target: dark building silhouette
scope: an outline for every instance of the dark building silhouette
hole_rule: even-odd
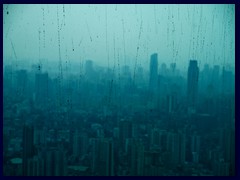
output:
[[[67,166],[66,157],[63,149],[55,148],[51,148],[53,149],[49,149],[46,153],[45,160],[45,170],[46,176],[66,176],[67,172]]]
[[[95,175],[104,176],[113,176],[114,174],[114,164],[113,147],[113,143],[112,139],[102,138],[96,138],[92,139],[92,164],[91,162],[92,171]]]
[[[196,109],[197,96],[198,90],[198,82],[199,70],[198,65],[196,60],[190,60],[189,66],[188,69],[187,86],[187,91],[188,103],[188,107],[194,110]]]
[[[130,168],[130,175],[135,176],[142,176],[144,171],[144,147],[141,141],[137,139],[130,138],[127,140],[126,147],[127,147],[128,161]]]
[[[149,89],[152,90],[156,90],[157,86],[158,74],[158,55],[159,54],[155,53],[151,55],[150,64],[150,74],[149,85]]]
[[[23,165],[22,169],[23,173],[23,176],[27,176],[29,174],[28,170],[29,172],[28,165],[29,161],[34,155],[34,130],[32,126],[25,125],[23,128]]]

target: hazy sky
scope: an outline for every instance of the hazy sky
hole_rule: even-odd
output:
[[[159,64],[164,62],[168,65],[172,62],[176,62],[178,67],[185,68],[188,66],[189,59],[197,59],[201,69],[205,63],[223,65],[230,64],[235,67],[235,5],[166,5],[168,4],[148,5],[72,5],[68,4],[62,5],[40,5],[4,5],[3,18],[3,46],[4,60],[6,60],[18,63],[22,59],[30,59],[30,63],[39,62],[39,59],[44,59],[58,61],[82,61],[90,59],[99,64],[111,67],[119,63],[121,65],[127,64],[132,66],[141,65],[148,68],[151,54],[157,51]]]

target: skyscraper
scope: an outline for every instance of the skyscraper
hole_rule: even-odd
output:
[[[135,176],[142,176],[144,171],[144,146],[141,140],[137,139],[129,138],[128,140],[127,138],[126,148],[127,146],[128,161],[130,169],[130,175]]]
[[[155,53],[151,55],[150,64],[150,74],[149,85],[149,89],[152,90],[156,90],[157,86],[158,72],[158,55],[159,54]]]
[[[45,175],[48,176],[66,176],[67,174],[67,160],[66,155],[63,149],[64,148],[49,148],[43,153],[45,153],[44,157],[45,161]]]
[[[178,131],[180,132],[169,132],[167,136],[167,149],[171,154],[171,161],[172,165],[183,164],[185,162],[186,158],[186,136],[185,132]]]
[[[113,143],[112,139],[102,138],[94,138],[91,140],[92,152],[92,163],[91,165],[92,169],[92,173],[96,174],[94,175],[105,176],[113,176],[114,174],[114,155],[113,151],[114,147],[113,148]]]
[[[23,166],[22,168],[23,172],[23,176],[27,176],[29,174],[28,171],[28,162],[34,155],[34,132],[33,127],[25,125],[23,129]]]
[[[198,65],[196,60],[190,60],[189,67],[188,66],[188,71],[187,88],[188,103],[188,107],[195,110],[196,106],[197,99],[198,87],[198,82],[199,70]]]

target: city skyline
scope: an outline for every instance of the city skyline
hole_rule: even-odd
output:
[[[28,59],[31,63],[38,62],[45,59],[45,63],[62,61],[77,62],[87,59],[93,59],[98,64],[112,68],[117,63],[130,66],[141,65],[144,67],[148,67],[148,57],[151,52],[155,52],[159,54],[159,65],[163,62],[170,64],[176,62],[181,69],[186,70],[188,59],[198,59],[200,69],[206,64],[212,65],[217,64],[224,66],[230,65],[234,70],[235,66],[235,27],[235,9],[234,5],[163,5],[158,5],[4,5],[3,21],[4,21],[3,37],[4,43],[4,61],[12,61],[17,64],[22,59]]]
[[[3,176],[232,176],[236,176],[235,157],[235,5],[231,4],[144,4],[91,5],[87,4],[52,4],[30,5],[3,4],[3,158]]]

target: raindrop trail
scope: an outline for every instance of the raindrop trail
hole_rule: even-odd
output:
[[[89,27],[87,21],[86,22],[87,29],[89,34],[90,40],[92,43],[92,39]]]
[[[123,44],[124,50],[123,48],[124,52],[124,64],[126,67],[126,55],[125,42],[125,32],[124,21],[122,17],[122,21],[123,35]]]
[[[64,25],[65,27],[65,5],[63,5],[63,15]]]
[[[44,8],[42,8],[43,20],[43,48],[45,48],[45,12]]]
[[[106,35],[106,47],[107,57],[108,69],[109,67],[109,56],[108,41],[108,20],[107,15],[108,17],[107,12],[107,6],[105,6],[105,17],[106,29],[106,33],[105,31]]]
[[[11,39],[11,45],[14,53],[14,57],[16,58],[17,61],[17,57],[16,52],[12,41]]]
[[[81,43],[82,45],[83,38],[83,36],[78,45],[80,48]]]
[[[72,39],[72,50],[74,51],[75,50],[73,41],[73,37]]]
[[[154,14],[155,28],[155,33],[158,34],[157,24],[156,11],[156,5],[154,3]]]
[[[39,40],[39,63],[41,66],[41,32],[40,27],[38,32]]]
[[[138,59],[139,50],[140,42],[141,34],[142,30],[143,20],[141,20],[141,23],[139,32],[138,41],[137,50],[135,63],[134,67],[133,82],[135,82],[135,77],[137,65]]]
[[[57,18],[58,34],[57,32],[58,38],[58,46],[59,62],[59,69],[58,84],[59,88],[58,89],[59,105],[60,106],[59,111],[60,115],[61,114],[62,100],[62,81],[63,77],[62,68],[61,53],[61,49],[60,34],[59,20],[58,5],[57,8]]]

